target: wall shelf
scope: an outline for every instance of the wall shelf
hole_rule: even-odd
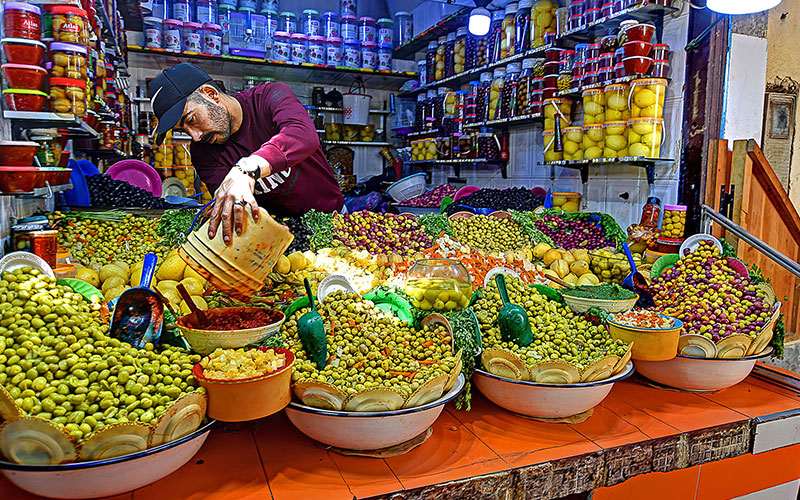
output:
[[[477,159],[447,159],[425,160],[413,160],[407,163],[412,166],[419,166],[426,167],[432,165],[452,165],[455,173],[456,177],[460,177],[460,171],[462,166],[467,165],[499,165],[501,168],[502,177],[507,179],[507,169],[508,163],[507,161],[482,158]],[[424,168],[428,174],[427,168]]]
[[[404,59],[414,56],[416,52],[426,48],[428,43],[448,34],[449,32],[454,31],[461,26],[465,26],[472,8],[465,7],[443,19],[433,26],[420,33],[407,42],[395,48],[393,52],[393,58]]]
[[[589,169],[594,166],[613,165],[617,165],[638,167],[646,169],[648,184],[653,185],[655,178],[655,166],[659,164],[674,164],[676,160],[667,158],[652,158],[630,157],[625,157],[621,158],[602,158],[586,160],[564,160],[540,163],[540,165],[552,167],[559,167],[579,170],[581,174],[582,183],[588,182]]]
[[[674,7],[668,7],[649,2],[642,5],[638,5],[624,10],[607,17],[601,19],[587,26],[567,31],[561,34],[556,38],[560,46],[573,46],[578,43],[594,41],[598,36],[602,36],[605,30],[612,28],[617,28],[623,20],[634,19],[640,21],[657,21],[667,14],[671,14],[679,11],[679,9]]]
[[[465,127],[470,128],[488,127],[519,126],[539,122],[543,120],[543,115],[539,113],[531,113],[533,114],[520,115],[520,116],[475,122],[470,124],[466,124]]]
[[[324,146],[351,146],[358,147],[356,146],[367,147],[386,147],[390,146],[390,142],[381,142],[359,141],[333,141],[321,140],[321,144]]]
[[[6,196],[26,198],[50,198],[54,193],[69,190],[73,188],[73,184],[69,184],[50,186],[48,185],[44,187],[34,189],[33,191],[24,193],[6,193],[0,192],[0,196]]]
[[[80,117],[70,114],[60,114],[49,112],[12,111],[7,110],[3,112],[3,118],[22,126],[22,128],[56,128],[67,131],[74,137],[88,137],[96,139],[100,138],[101,134],[86,123]]]

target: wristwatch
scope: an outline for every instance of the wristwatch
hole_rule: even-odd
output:
[[[241,172],[249,176],[255,180],[259,180],[261,176],[261,168],[251,162],[241,160],[234,165],[234,166],[238,168]]]

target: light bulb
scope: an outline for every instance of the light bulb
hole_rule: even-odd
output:
[[[723,14],[749,14],[764,11],[774,7],[780,4],[781,0],[707,0],[707,7],[711,10]]]
[[[489,31],[491,20],[490,13],[486,8],[478,7],[472,10],[469,17],[468,25],[468,29],[470,33],[476,36],[481,36],[486,35]]]

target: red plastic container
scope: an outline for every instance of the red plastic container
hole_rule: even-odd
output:
[[[4,89],[3,95],[9,110],[16,111],[32,111],[39,112],[43,110],[48,95],[38,90],[20,89]]]
[[[620,79],[618,78],[622,78],[626,76],[626,71],[624,65],[624,63],[619,63],[614,66],[615,78]]]
[[[649,57],[654,45],[648,42],[635,41],[631,41],[624,44],[623,47],[625,54],[625,58],[632,57]]]
[[[40,172],[37,168],[31,167],[0,167],[0,192],[5,193],[24,193],[31,192],[37,185],[42,177]]]
[[[43,58],[46,48],[45,44],[39,41],[20,38],[5,38],[0,41],[2,45],[4,53],[8,62],[14,64],[39,65]]]
[[[629,41],[634,41],[651,42],[652,38],[655,33],[655,26],[650,24],[643,23],[639,23],[628,28],[625,32]]]
[[[650,68],[649,73],[652,76],[658,78],[668,78],[669,74],[670,66],[669,62],[666,60],[654,60]]]
[[[28,167],[32,165],[38,146],[37,142],[27,141],[0,141],[0,165],[14,167]]]
[[[668,44],[657,44],[653,46],[653,50],[652,57],[656,60],[664,60],[668,59],[668,56],[670,48]]]
[[[9,63],[1,66],[4,77],[9,87],[17,89],[42,90],[45,76],[47,75],[47,71],[43,68],[38,66],[19,64],[13,64]]]
[[[22,38],[34,40],[40,40],[41,36],[41,8],[26,2],[5,2],[3,6],[3,14],[4,32],[6,36],[14,38]]]
[[[638,57],[631,57],[625,58],[623,62],[627,75],[647,75],[652,63],[653,59],[648,57]]]

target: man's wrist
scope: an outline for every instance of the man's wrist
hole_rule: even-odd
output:
[[[271,168],[269,162],[265,159],[255,154],[239,159],[236,164],[243,172],[249,175],[256,180],[260,178],[265,177],[271,174]]]

